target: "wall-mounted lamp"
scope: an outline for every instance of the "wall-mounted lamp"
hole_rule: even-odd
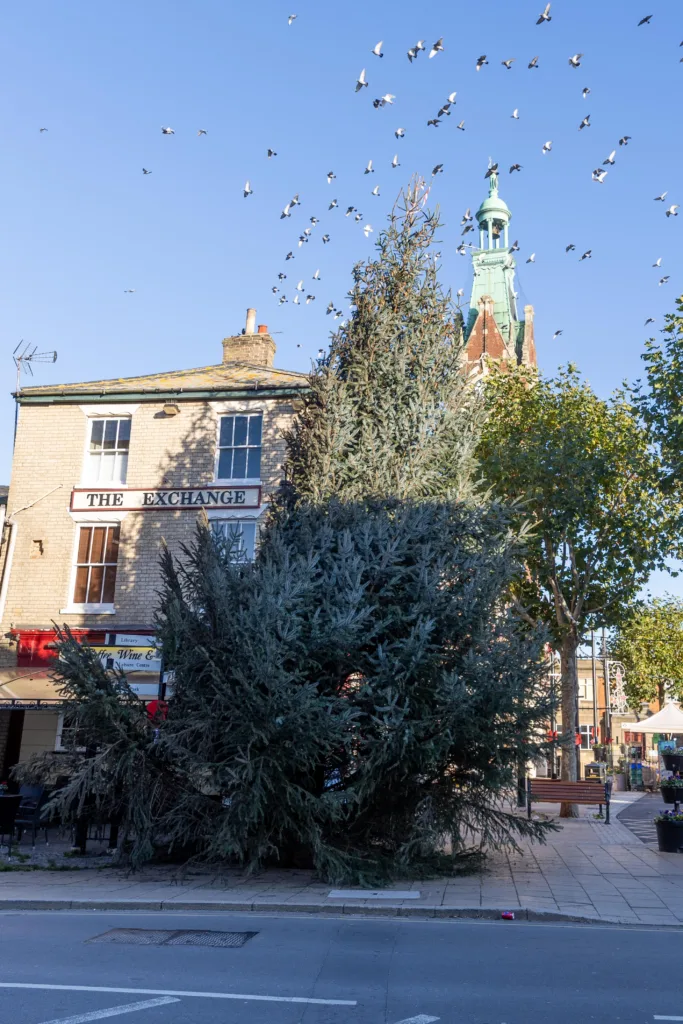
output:
[[[164,404],[162,412],[166,416],[174,416],[180,413],[180,408],[177,404],[170,402]]]

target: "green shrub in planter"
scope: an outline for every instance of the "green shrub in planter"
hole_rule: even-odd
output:
[[[664,811],[654,817],[657,833],[659,852],[668,852],[677,853],[683,845],[683,812]]]

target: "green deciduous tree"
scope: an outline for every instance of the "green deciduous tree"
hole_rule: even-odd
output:
[[[646,385],[634,390],[634,399],[651,431],[661,456],[661,475],[664,486],[670,491],[680,493],[683,480],[683,295],[677,301],[677,312],[666,315],[663,331],[664,339],[660,345],[651,338],[646,344],[646,350],[643,357],[646,367]]]
[[[528,369],[495,371],[487,380],[486,397],[489,413],[479,452],[484,473],[497,495],[517,503],[519,518],[531,520],[532,529],[527,542],[524,575],[511,587],[512,600],[519,613],[531,624],[544,623],[551,631],[562,658],[562,723],[570,745],[577,730],[577,649],[587,626],[615,622],[655,568],[662,567],[671,546],[676,507],[659,489],[660,461],[627,394],[618,394],[607,401],[600,399],[571,366],[552,380]],[[577,759],[568,751],[562,759],[563,779],[577,778]]]
[[[630,705],[637,710],[642,702],[656,701],[662,706],[667,696],[683,700],[683,600],[668,596],[635,604],[617,624],[610,642],[610,650],[613,657],[623,663],[625,668],[625,689]]]

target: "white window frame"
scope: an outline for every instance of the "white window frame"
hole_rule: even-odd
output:
[[[113,415],[106,413],[99,415],[95,414],[88,417],[87,423],[85,449],[82,473],[82,482],[84,486],[95,487],[118,486],[123,487],[127,486],[128,468],[130,453],[130,437],[126,456],[126,471],[123,479],[99,479],[93,480],[89,478],[89,468],[91,464],[91,452],[90,448],[92,432],[96,421],[101,421],[105,424],[113,420],[119,422],[124,420],[128,421],[132,435],[132,417],[121,413]],[[100,456],[100,470],[102,465],[102,460]],[[118,447],[115,451],[121,451]]]
[[[64,729],[64,713],[60,711],[58,718],[54,750],[59,753],[66,752],[83,752],[87,749],[84,747],[76,747],[72,748],[64,746],[62,742],[62,738]]]
[[[597,742],[597,736],[593,734],[593,742],[591,742],[591,733],[594,729],[593,723],[580,723],[577,730],[582,738],[580,749],[590,751]],[[583,737],[585,736],[587,740],[587,745],[583,746]]]
[[[67,595],[67,603],[65,607],[60,609],[60,614],[87,614],[110,615],[116,614],[115,603],[74,603],[73,598],[75,587],[78,564],[77,560],[81,528],[106,526],[111,527],[120,526],[120,520],[113,518],[106,520],[98,520],[91,518],[85,520],[74,521],[75,528],[71,559],[71,570],[69,576],[69,587]],[[117,578],[120,565],[120,547],[117,563]]]
[[[246,552],[245,562],[252,562],[254,559],[259,539],[259,521],[257,517],[217,516],[212,516],[209,520],[212,530],[214,530],[217,524],[233,524],[243,526],[249,526],[253,525],[254,531],[253,544],[251,550]]]
[[[578,682],[579,689],[578,694],[580,700],[587,701],[591,703],[593,702],[593,683],[592,678],[584,677],[579,677]]]
[[[132,419],[139,407],[139,403],[102,402],[78,406],[86,419],[86,426],[80,479],[77,486],[86,487],[93,485],[87,478],[87,473],[91,428],[90,421],[94,419]],[[131,436],[132,434],[132,421],[131,423]]]
[[[261,485],[262,471],[258,477],[228,478],[223,478],[218,475],[221,449],[220,444],[221,422],[222,418],[230,416],[234,418],[238,416],[260,416],[262,424],[261,433],[261,470],[264,447],[264,430],[265,418],[263,409],[221,409],[216,411],[215,459],[214,464],[214,483],[227,484],[242,484]]]

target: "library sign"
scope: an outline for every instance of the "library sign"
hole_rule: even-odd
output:
[[[187,510],[195,508],[252,509],[260,507],[261,489],[257,487],[212,486],[200,488],[162,488],[140,489],[116,488],[74,488],[71,497],[71,511],[86,512],[105,510],[132,511]]]

